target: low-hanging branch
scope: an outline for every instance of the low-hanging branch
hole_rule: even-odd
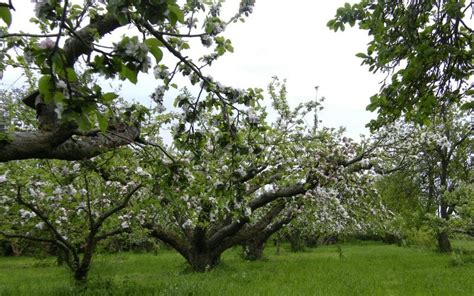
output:
[[[59,126],[52,131],[44,131],[40,130],[34,131],[16,132],[8,135],[9,140],[0,142],[0,162],[7,162],[13,160],[29,159],[33,158],[40,159],[81,160],[89,159],[93,157],[116,148],[129,144],[139,137],[140,133],[139,127],[135,126],[126,126],[119,130],[109,131],[104,133],[100,132],[94,135],[83,135],[76,136],[76,130],[63,126]]]

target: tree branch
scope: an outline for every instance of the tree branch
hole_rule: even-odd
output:
[[[0,234],[7,238],[17,238],[24,239],[41,242],[50,243],[55,244],[56,242],[55,240],[51,239],[44,238],[31,236],[29,235],[23,235],[17,234],[7,233],[3,231],[0,231]]]
[[[106,133],[98,133],[95,135],[71,137],[77,132],[63,125],[58,127],[52,131],[39,131],[17,132],[9,135],[11,140],[0,142],[0,149],[2,152],[0,155],[0,162],[5,162],[13,160],[29,159],[33,158],[42,159],[83,160],[88,159],[106,152],[118,147],[128,145],[138,138],[141,130],[135,126],[127,126],[119,131],[110,131]]]
[[[188,259],[190,255],[189,251],[191,247],[187,241],[183,239],[173,232],[164,230],[162,227],[149,224],[144,225],[144,227],[150,230],[150,235],[155,238],[160,240],[171,246],[181,254],[184,258]]]
[[[296,185],[285,187],[276,191],[272,192],[266,192],[260,195],[250,202],[249,206],[253,211],[279,198],[292,197],[297,195],[306,193],[310,188],[306,188],[304,184],[296,184]]]
[[[95,222],[94,229],[96,230],[100,227],[107,218],[125,208],[133,195],[134,195],[136,191],[140,189],[142,187],[142,183],[134,187],[123,199],[116,207],[110,209],[104,213],[98,218],[96,224]]]

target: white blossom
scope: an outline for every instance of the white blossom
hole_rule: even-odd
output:
[[[39,48],[44,49],[53,49],[55,46],[56,42],[53,40],[49,38],[46,38],[41,41],[39,45]]]
[[[78,172],[79,171],[81,166],[80,163],[75,163],[73,166],[73,170],[74,172]]]
[[[35,227],[41,230],[44,229],[46,224],[44,223],[46,222],[40,222],[36,224]]]
[[[182,227],[185,229],[189,229],[193,227],[193,223],[192,220],[188,219],[182,224]]]
[[[251,109],[248,113],[248,119],[249,123],[253,124],[257,124],[259,122],[259,118],[257,114],[252,110]]]
[[[249,217],[250,216],[252,212],[251,208],[247,207],[246,206],[244,213],[245,216]]]
[[[164,79],[169,77],[170,73],[168,70],[168,68],[164,66],[158,66],[158,65],[154,67],[154,75],[156,79]]]
[[[213,40],[210,36],[206,34],[207,35],[202,35],[201,38],[201,42],[205,47],[209,47],[212,46]]]

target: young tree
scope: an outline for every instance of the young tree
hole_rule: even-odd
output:
[[[38,30],[34,32],[11,32],[9,26],[18,19],[12,13],[15,9],[12,1],[0,6],[1,31],[0,41],[3,45],[0,56],[0,73],[11,67],[24,69],[28,77],[36,81],[32,93],[24,98],[22,102],[36,111],[37,124],[34,129],[1,132],[0,145],[0,162],[30,158],[76,160],[84,160],[118,147],[139,141],[141,117],[116,119],[115,104],[118,95],[114,92],[105,92],[101,86],[104,82],[119,79],[137,83],[139,73],[147,73],[154,64],[154,76],[162,83],[156,90],[154,98],[162,108],[164,92],[174,85],[171,80],[178,74],[188,77],[191,83],[212,82],[201,70],[224,54],[233,50],[231,41],[221,35],[226,26],[249,15],[253,11],[254,0],[241,0],[238,12],[228,20],[221,19],[220,13],[222,4],[191,0],[184,1],[179,5],[176,0],[162,1],[123,0],[105,1],[37,0],[35,4],[35,17],[31,20]],[[194,60],[188,57],[182,52],[191,47],[188,39],[199,39],[204,47],[213,47],[214,51]],[[230,103],[225,94],[213,88],[214,99],[208,102],[226,109]],[[165,65],[162,60],[164,53],[175,58],[175,65]],[[127,36],[118,37],[115,33],[121,28],[128,28]]]
[[[438,113],[440,109],[455,105],[467,110],[473,110],[474,85],[472,81],[474,51],[472,39],[473,34],[472,14],[474,10],[474,3],[470,1],[417,1],[413,0],[401,1],[364,0],[352,5],[348,4],[338,9],[335,18],[328,22],[328,26],[335,31],[339,29],[344,30],[346,24],[353,26],[357,23],[362,30],[367,30],[371,40],[368,44],[367,53],[358,53],[357,56],[363,59],[362,64],[367,64],[371,72],[381,71],[387,74],[387,78],[382,85],[380,92],[372,97],[368,110],[378,110],[378,119],[370,124],[373,129],[403,116],[410,121],[425,123],[431,119],[431,115]]]
[[[132,174],[125,175],[116,171],[111,179],[105,180],[104,175],[90,170],[91,163],[67,163],[47,160],[10,163],[6,172],[4,166],[0,180],[0,210],[1,222],[0,234],[7,238],[14,238],[46,243],[57,247],[60,253],[60,259],[64,261],[72,272],[77,283],[85,283],[97,245],[101,241],[109,237],[128,231],[131,227],[129,217],[122,212],[140,188],[143,177]],[[95,161],[105,166],[108,160],[103,159]]]

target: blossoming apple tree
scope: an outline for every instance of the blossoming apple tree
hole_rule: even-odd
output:
[[[269,88],[273,108],[279,117],[271,124],[266,119],[267,109],[260,104],[262,99],[261,90],[247,90],[255,96],[233,96],[237,99],[244,98],[238,104],[241,108],[231,109],[226,113],[216,112],[200,112],[198,117],[194,108],[199,99],[184,91],[176,100],[176,105],[185,111],[174,114],[161,114],[158,119],[171,125],[171,131],[174,138],[173,144],[165,149],[159,145],[142,166],[156,182],[149,200],[142,203],[149,215],[145,224],[152,236],[165,242],[175,249],[184,257],[194,270],[204,271],[218,264],[221,255],[224,251],[253,237],[275,224],[285,224],[302,209],[300,202],[304,196],[319,204],[318,199],[325,190],[359,190],[355,187],[350,189],[342,185],[349,178],[356,178],[357,171],[371,166],[368,160],[376,149],[370,142],[359,144],[342,136],[341,132],[331,129],[315,129],[307,122],[312,111],[321,107],[319,101],[311,101],[292,109],[288,104],[284,85],[274,79]],[[231,95],[233,90],[219,84],[205,86],[220,88]],[[160,141],[151,134],[147,138],[150,143]],[[230,121],[230,129],[224,125]]]
[[[180,5],[176,0],[157,1],[127,0],[109,1],[35,0],[35,16],[30,20],[37,30],[31,31],[12,31],[11,24],[21,20],[14,15],[16,2],[3,3],[0,7],[0,41],[3,45],[0,54],[0,70],[2,74],[10,68],[22,69],[34,87],[30,94],[22,98],[16,98],[16,104],[24,103],[36,112],[36,123],[34,128],[21,130],[9,122],[1,122],[3,126],[10,125],[9,129],[1,130],[0,146],[1,152],[0,161],[36,158],[45,159],[80,160],[91,158],[119,146],[127,145],[140,139],[140,117],[129,120],[114,120],[120,117],[114,109],[118,93],[106,91],[103,85],[118,79],[136,83],[140,76],[152,69],[159,83],[154,99],[162,105],[164,92],[175,85],[172,79],[180,75],[187,77],[192,84],[210,81],[203,72],[205,67],[227,52],[233,51],[231,41],[222,36],[226,26],[243,19],[252,12],[255,0],[242,0],[236,14],[225,21],[220,14],[223,3],[194,0],[183,1]],[[199,39],[203,46],[214,48],[202,56],[192,58],[183,53],[190,48],[190,39]],[[208,102],[226,109],[230,99],[218,89],[213,89],[215,100]],[[162,59],[166,54],[175,61],[167,64]],[[128,34],[121,36],[117,35],[126,29]]]
[[[420,192],[419,203],[432,217],[431,224],[437,235],[438,250],[446,252],[452,251],[449,239],[449,234],[453,229],[451,224],[456,224],[463,205],[469,201],[456,199],[454,192],[463,191],[459,187],[472,183],[473,164],[472,160],[473,134],[473,126],[469,119],[469,113],[452,106],[443,110],[440,114],[431,116],[431,125],[425,126],[401,122],[397,122],[391,125],[381,128],[380,134],[390,135],[391,140],[390,147],[385,152],[385,163],[389,163],[393,160],[404,163],[403,170],[412,177]]]
[[[3,166],[0,178],[0,216],[2,220],[0,234],[5,237],[29,240],[53,245],[59,250],[60,256],[74,274],[74,278],[78,283],[85,282],[98,243],[106,238],[129,231],[132,226],[128,214],[124,210],[140,192],[140,188],[149,180],[146,175],[128,172],[118,161],[112,161],[109,155],[108,158],[99,158],[83,163],[46,160],[42,161],[32,161],[12,162],[7,166]],[[126,157],[127,152],[122,151],[122,158]]]

